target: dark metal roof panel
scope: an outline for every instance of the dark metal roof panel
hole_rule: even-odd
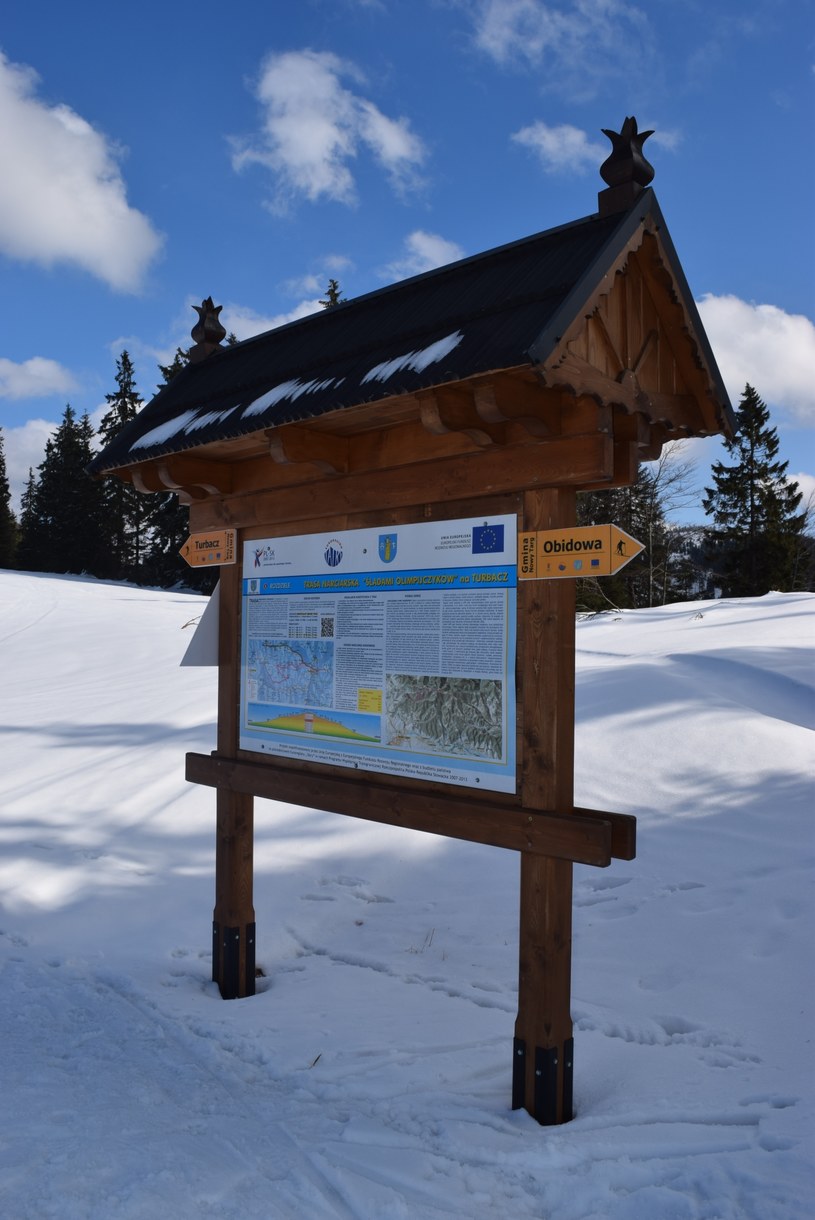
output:
[[[542,359],[539,337],[580,283],[600,274],[608,242],[628,213],[602,218],[595,216],[527,238],[382,289],[224,349],[185,369],[95,458],[89,469],[96,473],[369,402]]]

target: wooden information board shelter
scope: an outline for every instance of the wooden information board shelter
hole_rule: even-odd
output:
[[[516,850],[521,861],[519,993],[511,1099],[543,1123],[566,1122],[572,1115],[571,929],[573,861],[601,867],[636,852],[633,817],[573,807],[575,599],[573,579],[518,579],[516,540],[523,534],[574,527],[576,492],[631,484],[640,461],[655,459],[668,440],[730,432],[732,411],[655,196],[634,120],[627,120],[605,166],[599,213],[390,286],[228,348],[212,300],[202,302],[190,363],[94,461],[92,473],[117,475],[147,493],[173,490],[190,508],[190,530],[199,549],[232,547],[235,561],[220,567],[218,723],[215,753],[187,755],[187,779],[217,789],[213,975],[226,999],[254,994],[253,798],[259,796]],[[273,703],[296,670],[308,683],[320,681],[322,658],[336,658],[339,685],[341,644],[345,699],[312,689],[288,715]],[[459,744],[440,726],[421,736],[426,699],[432,699],[441,725],[458,716]],[[458,662],[409,661],[412,628],[416,656],[433,641]],[[481,634],[492,640],[487,677],[477,671]],[[475,699],[487,728],[473,726]]]

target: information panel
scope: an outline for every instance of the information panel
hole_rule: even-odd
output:
[[[514,514],[485,519],[474,518],[250,541],[243,548],[240,748],[262,753],[510,793],[515,793],[515,654],[517,530]]]

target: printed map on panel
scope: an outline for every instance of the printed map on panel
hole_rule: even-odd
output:
[[[397,748],[492,760],[501,760],[503,745],[503,684],[500,680],[449,677],[389,674],[386,681],[387,701],[387,719],[386,744]]]
[[[304,641],[249,639],[248,644],[248,675],[253,698],[260,702],[330,708],[333,703],[333,641],[323,640]]]

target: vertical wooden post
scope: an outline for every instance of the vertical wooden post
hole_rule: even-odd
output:
[[[521,852],[518,1014],[515,1029],[513,1076],[513,1108],[524,1108],[543,1125],[567,1122],[572,1116],[573,1031],[570,1010],[572,915],[572,863]],[[523,757],[521,782],[524,808],[573,812],[575,584],[571,579],[520,582],[519,595],[519,630],[523,637],[522,657]],[[573,526],[576,496],[571,490],[542,490],[524,494],[524,529],[529,531]]]
[[[255,995],[255,955],[256,929],[253,902],[253,796],[224,789],[217,790],[216,854],[216,893],[213,917],[213,955],[212,976],[225,1000]],[[219,609],[218,753],[233,758],[237,755],[239,733],[240,647],[240,607],[242,580],[242,567],[240,557],[236,565],[220,568]]]
[[[252,891],[253,877],[253,796],[219,789],[217,795],[216,860],[216,898],[213,916],[213,980],[217,982],[224,1000],[255,995],[255,944],[256,930]]]

